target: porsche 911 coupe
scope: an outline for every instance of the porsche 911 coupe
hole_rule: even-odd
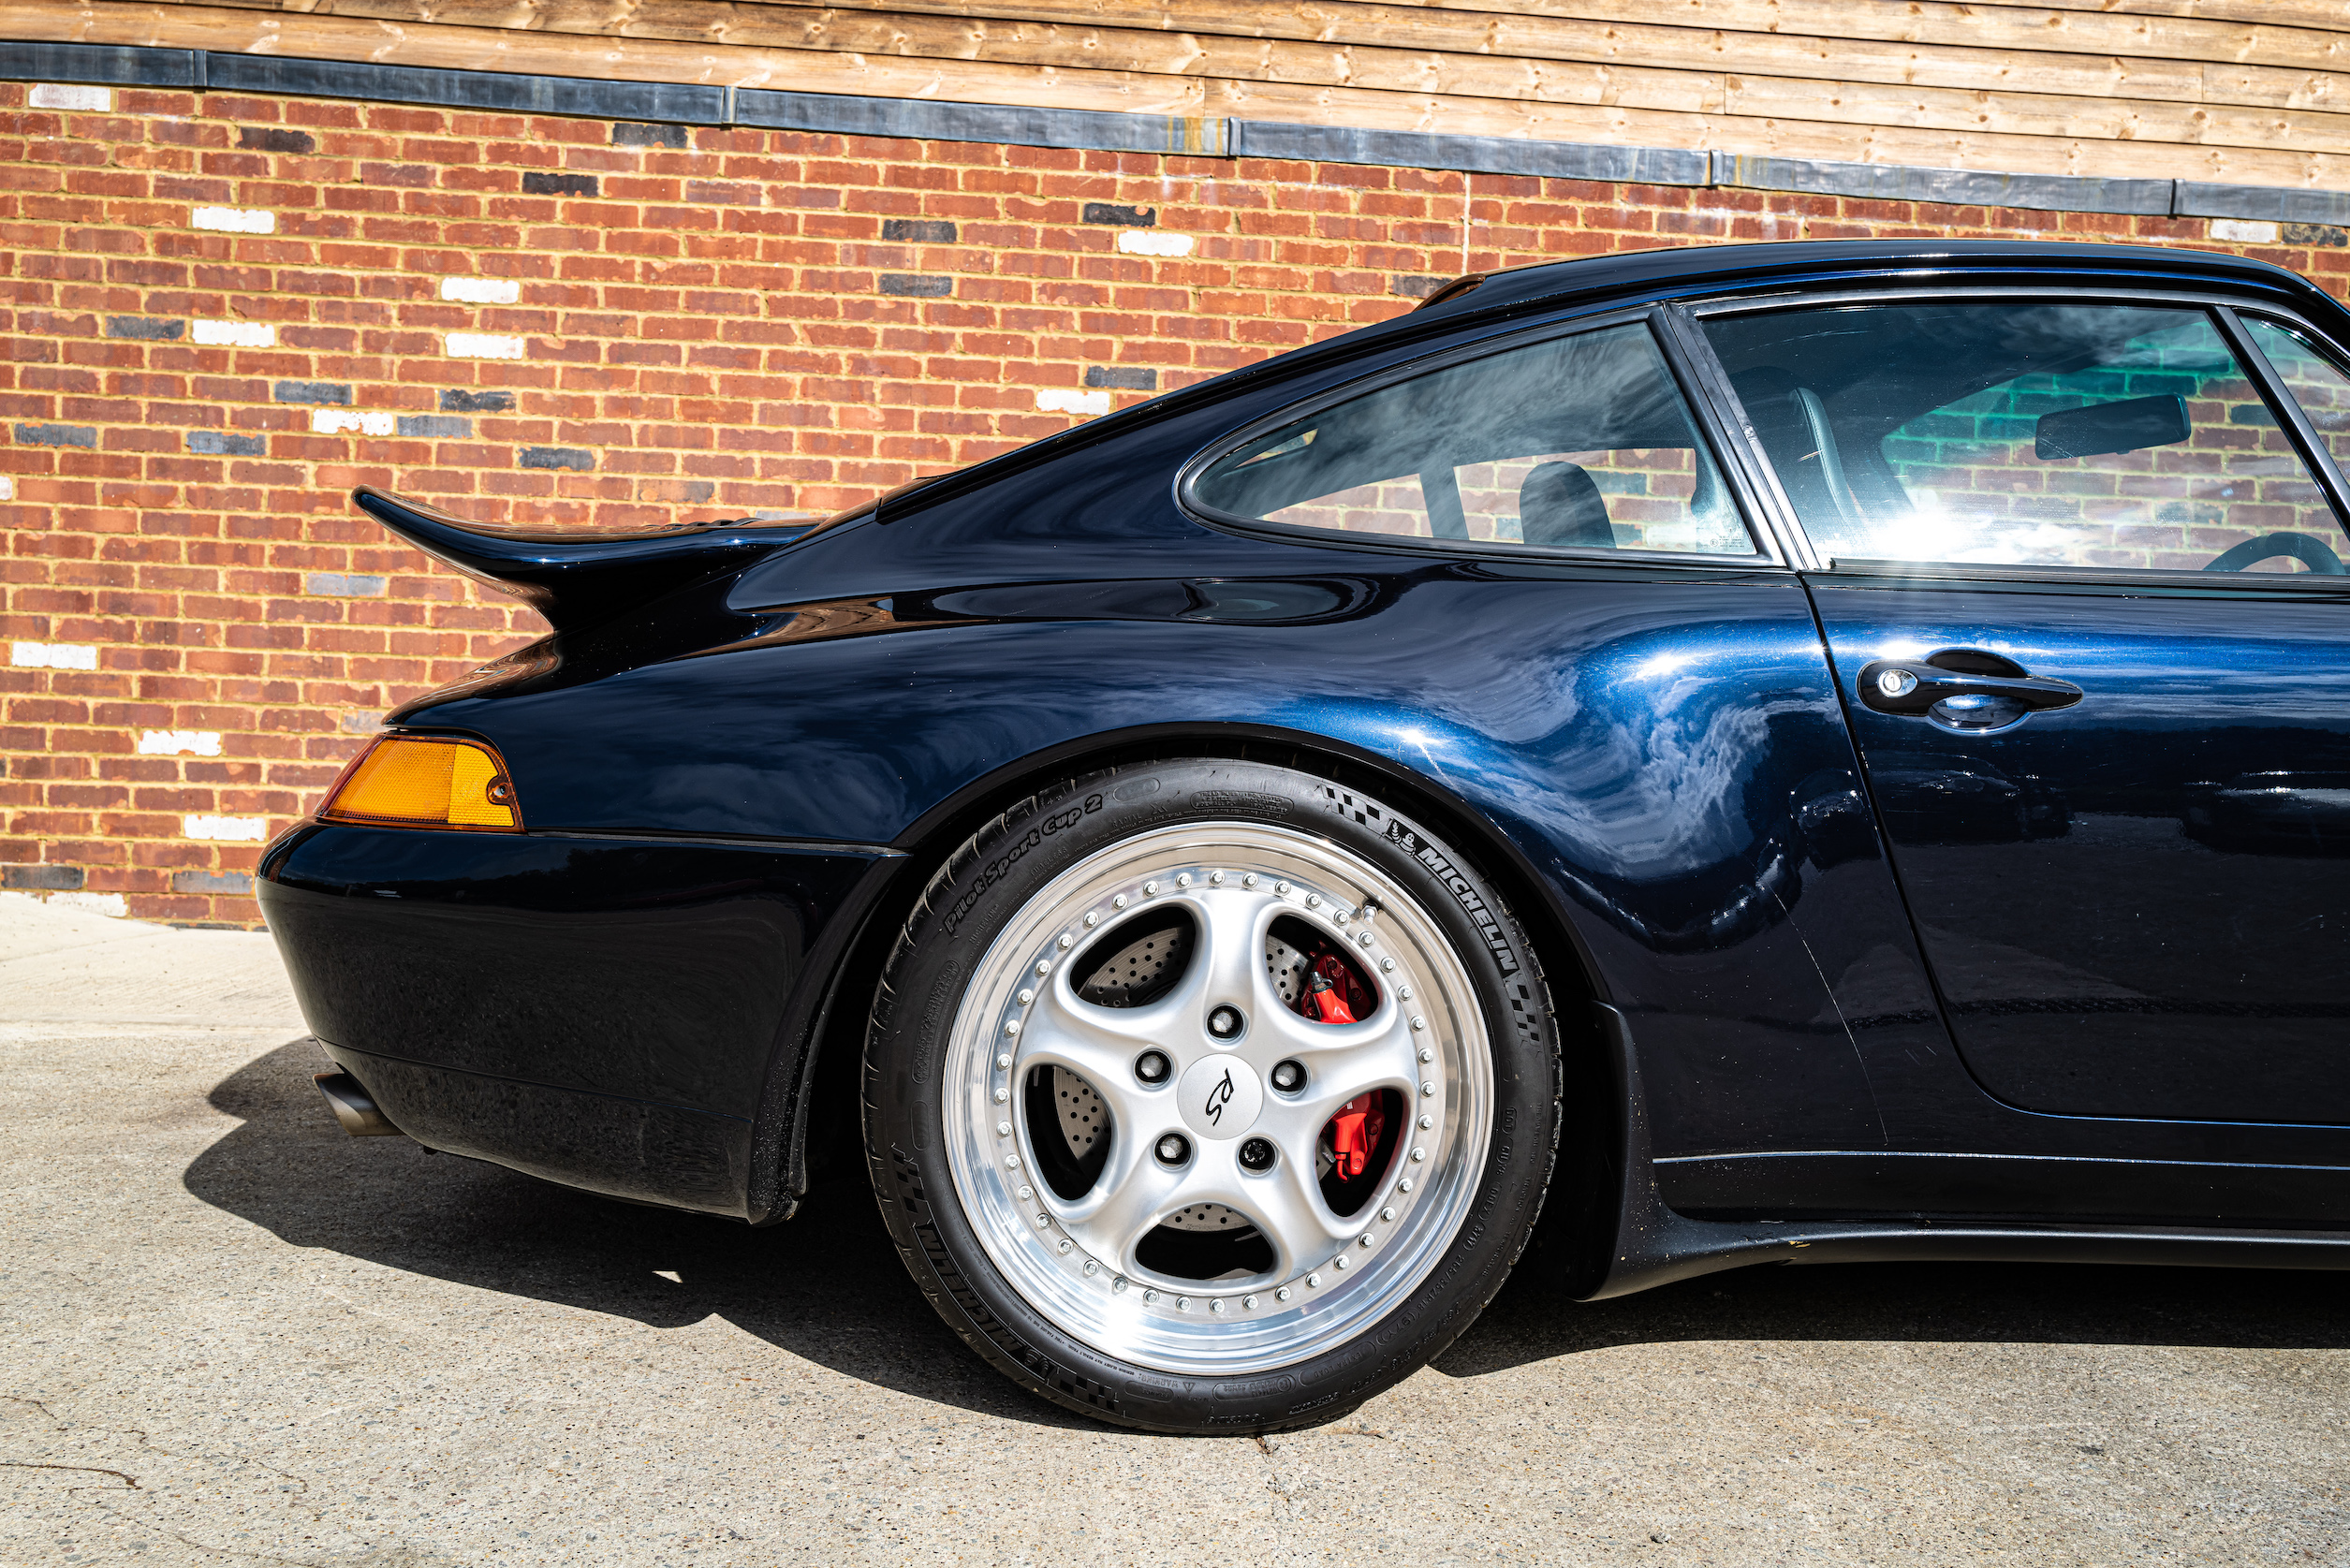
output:
[[[2050,1259],[2338,1268],[2350,1264],[2350,313],[2298,275],[2234,256],[2077,244],[1922,241],[1667,249],[1460,278],[1407,315],[1167,395],[806,527],[723,521],[627,535],[478,526],[372,490],[357,505],[434,558],[542,610],[553,634],[398,711],[308,818],[267,848],[257,891],[330,1071],[320,1081],[343,1123],[617,1197],[765,1224],[789,1219],[824,1169],[862,1171],[914,1282],[977,1355],[1048,1400],[1146,1430],[1255,1432],[1327,1420],[1408,1376],[1476,1318],[1542,1224],[1540,1287],[1570,1305],[1743,1264],[1866,1259]]]

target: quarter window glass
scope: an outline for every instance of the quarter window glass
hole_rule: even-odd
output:
[[[1194,499],[1227,516],[1357,535],[1490,543],[1544,550],[1614,550],[1748,555],[1755,550],[1648,328],[1636,324],[1538,343],[1437,371],[1340,403],[1268,432],[1206,468],[1193,485]]]
[[[2339,571],[2350,544],[2293,446],[2205,312],[2115,306],[1963,303],[1838,308],[1711,319],[1705,326],[1789,498],[1819,552],[1831,558],[1930,561],[2081,568]]]
[[[2306,414],[2340,468],[2350,469],[2350,380],[2329,357],[2297,331],[2274,323],[2246,318],[2245,325],[2260,349]]]

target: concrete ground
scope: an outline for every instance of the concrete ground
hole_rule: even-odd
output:
[[[969,1356],[920,1302],[854,1189],[771,1231],[598,1201],[395,1140],[345,1138],[309,1083],[326,1064],[304,1033],[266,936],[145,927],[0,896],[0,1563],[675,1564],[962,1562],[2350,1563],[2350,1310],[2345,1276],[2015,1267],[1780,1268],[1716,1277],[1597,1307],[1573,1307],[1516,1284],[1440,1363],[1335,1426],[1268,1441],[1135,1437],[1034,1403]]]

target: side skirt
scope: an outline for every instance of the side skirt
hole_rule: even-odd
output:
[[[2302,1230],[2241,1231],[2193,1226],[1953,1220],[1726,1220],[1692,1217],[1668,1206],[1660,1192],[1638,1062],[1627,1020],[1617,1008],[1594,1004],[1602,1033],[1608,1038],[1623,1117],[1624,1172],[1615,1247],[1601,1283],[1579,1299],[1602,1300],[1713,1272],[1758,1264],[1921,1261],[2134,1263],[2153,1265],[2350,1269],[2350,1232]]]

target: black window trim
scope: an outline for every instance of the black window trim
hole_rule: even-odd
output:
[[[1802,292],[1775,287],[1764,292],[1710,298],[1682,304],[1692,359],[1704,365],[1707,380],[1720,388],[1725,422],[1742,435],[1741,443],[1767,478],[1772,526],[1795,543],[1789,553],[1804,576],[1832,579],[1847,585],[1892,586],[1901,582],[2032,584],[2057,591],[2072,586],[2140,586],[2168,590],[2190,588],[2219,593],[2350,593],[2350,577],[2306,573],[2209,573],[2201,571],[1832,558],[1821,555],[1803,528],[1701,328],[1707,317],[1853,305],[1957,300],[2037,301],[2092,300],[2155,308],[2170,305],[2205,309],[2310,472],[2345,535],[2350,535],[2350,485],[2286,386],[2238,320],[2239,312],[2288,326],[2331,352],[2341,368],[2350,360],[2331,337],[2297,312],[2272,302],[2202,289],[2140,289],[1942,283]]]
[[[1696,568],[1718,572],[1788,571],[1792,564],[1741,468],[1746,458],[1694,381],[1683,345],[1667,321],[1667,309],[1652,300],[1627,307],[1614,303],[1549,319],[1519,331],[1487,337],[1403,361],[1296,401],[1221,436],[1194,455],[1178,473],[1174,488],[1179,507],[1205,525],[1288,543],[1542,564],[1636,568]],[[1503,541],[1454,540],[1347,532],[1253,519],[1219,510],[1196,496],[1196,481],[1208,467],[1263,434],[1327,408],[1446,368],[1539,343],[1633,324],[1645,325],[1756,550],[1738,555],[1642,550],[1528,547]]]

